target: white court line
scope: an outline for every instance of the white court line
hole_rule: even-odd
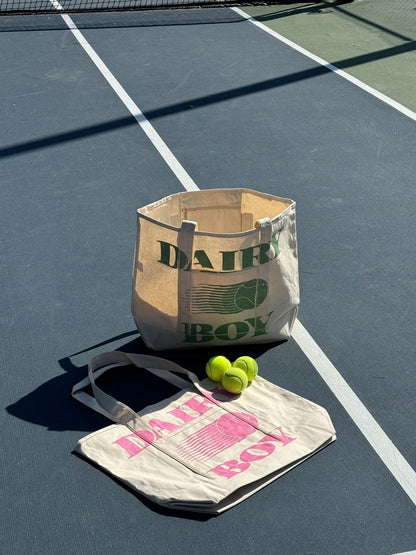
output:
[[[300,322],[296,321],[293,333],[293,338],[321,376],[353,419],[358,427],[414,504],[416,504],[416,474],[404,458],[326,356]],[[60,14],[76,39],[133,116],[186,190],[200,190],[195,183],[176,158],[144,115],[78,29],[72,19],[67,14]],[[50,0],[57,9],[60,5],[54,0]]]
[[[323,59],[319,57],[271,29],[237,7],[230,8],[251,23],[278,40],[289,46],[300,53],[354,84],[358,87],[394,108],[408,117],[416,121],[416,113],[398,102],[377,90]]]
[[[148,120],[133,100],[128,94],[87,41],[77,27],[71,18],[66,14],[60,14],[71,32],[115,92],[148,137],[156,149],[179,180],[188,191],[199,190],[195,183]],[[49,0],[57,10],[63,10],[62,6],[55,0]]]
[[[357,426],[412,501],[416,505],[416,473],[395,446],[368,410],[324,353],[300,322],[296,320],[293,330],[292,337],[349,414]]]

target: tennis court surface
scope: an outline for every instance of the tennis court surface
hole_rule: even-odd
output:
[[[2,480],[0,511],[2,553],[163,554],[219,553],[316,554],[396,554],[416,551],[415,410],[415,145],[415,2],[408,0],[370,0],[285,3],[269,6],[211,7],[135,10],[132,1],[108,11],[80,12],[82,2],[44,2],[46,13],[34,15],[28,2],[0,2],[0,74],[1,260],[0,273]],[[90,357],[114,349],[150,354],[137,333],[130,310],[131,277],[136,229],[136,209],[178,191],[242,186],[296,200],[301,302],[293,337],[285,343],[246,347],[265,378],[326,408],[337,430],[337,441],[240,504],[217,517],[167,511],[137,495],[71,452],[80,438],[111,423],[71,398],[72,386],[85,377]],[[138,410],[176,391],[153,376],[143,377],[127,369],[102,381],[104,389]],[[206,361],[220,349],[208,348],[157,353],[203,376]],[[236,349],[225,346],[220,353],[235,359]]]

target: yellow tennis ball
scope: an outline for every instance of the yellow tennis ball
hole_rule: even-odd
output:
[[[218,355],[211,358],[206,365],[206,373],[210,379],[217,382],[221,382],[222,377],[225,371],[231,368],[231,363],[226,357],[221,355]]]
[[[248,384],[248,380],[247,375],[245,371],[236,367],[232,367],[225,371],[222,377],[221,383],[224,388],[229,392],[238,394],[242,392],[246,388]]]
[[[240,356],[231,366],[242,369],[247,373],[248,381],[252,381],[256,377],[258,373],[258,365],[255,359],[251,357],[247,356]]]

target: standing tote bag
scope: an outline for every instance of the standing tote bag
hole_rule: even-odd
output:
[[[88,378],[74,387],[72,395],[80,401],[108,417],[116,423],[85,437],[78,442],[75,451],[144,496],[167,508],[205,513],[220,513],[242,501],[335,440],[335,430],[325,409],[257,376],[241,395],[230,394],[209,379],[199,381],[195,374],[167,360],[147,355],[110,352],[94,357],[89,364]],[[148,407],[139,414],[102,391],[94,381],[109,368],[132,364],[142,370],[146,369],[177,386],[180,390],[170,398]],[[83,390],[88,385],[92,385],[93,397]]]
[[[296,317],[299,298],[295,203],[291,200],[246,189],[215,189],[174,194],[138,210],[137,232],[132,287],[132,315],[146,345],[155,350],[204,346],[257,343],[288,339]]]

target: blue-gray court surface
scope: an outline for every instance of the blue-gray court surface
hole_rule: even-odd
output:
[[[344,75],[231,8],[94,14],[0,17],[1,204],[0,314],[1,332],[1,553],[9,554],[189,554],[193,553],[392,554],[416,550],[415,415],[415,113]],[[72,386],[86,375],[86,364],[92,355],[114,348],[148,353],[136,331],[130,311],[131,272],[136,228],[136,209],[180,190],[246,187],[294,199],[297,204],[301,305],[293,336],[287,343],[245,349],[258,360],[263,377],[327,408],[337,431],[337,441],[257,494],[216,518],[165,511],[131,492],[71,452],[78,439],[110,422],[70,398]],[[138,409],[169,393],[159,380],[129,374],[106,385]],[[203,377],[205,362],[218,348],[163,353]],[[223,348],[222,354],[234,356],[233,348]]]

